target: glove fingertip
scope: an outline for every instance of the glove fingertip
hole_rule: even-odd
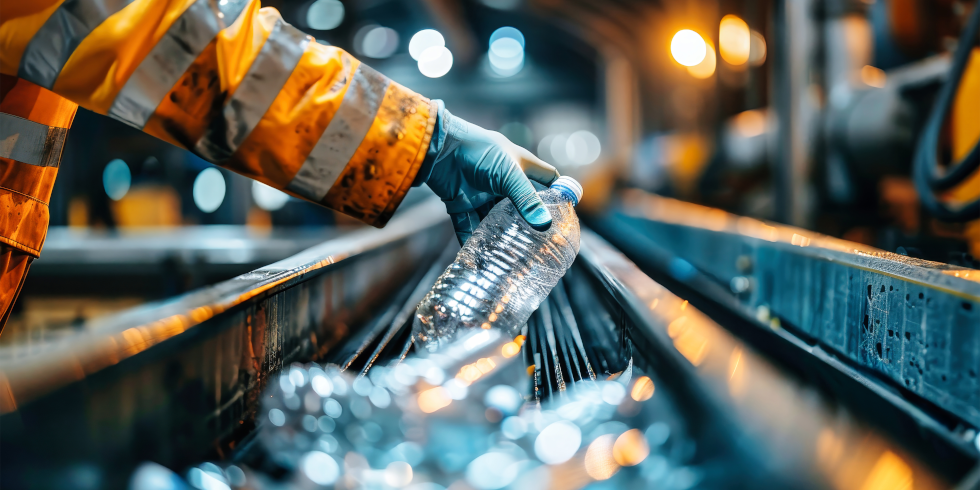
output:
[[[532,228],[538,231],[544,231],[550,228],[552,221],[552,217],[549,211],[543,204],[539,202],[531,206],[531,209],[523,211],[522,214]]]

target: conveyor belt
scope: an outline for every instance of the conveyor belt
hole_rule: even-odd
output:
[[[795,228],[760,221],[637,191],[628,191],[617,207],[589,222],[653,278],[684,297],[788,369],[822,387],[831,396],[947,474],[958,475],[977,465],[980,454],[977,414],[980,391],[975,375],[980,369],[980,275],[979,271],[911,258]]]
[[[5,488],[124,488],[135,466],[151,460],[180,472],[205,460],[240,461],[273,478],[284,478],[254,437],[260,396],[271,378],[292,362],[331,362],[359,375],[413,355],[410,325],[414,305],[454,254],[444,251],[452,233],[434,201],[395,217],[385,230],[367,230],[314,248],[285,261],[183,297],[104,320],[72,339],[29,352],[0,351],[0,396],[3,466],[0,478]],[[579,261],[528,324],[521,362],[507,377],[534,402],[548,403],[562,399],[573,385],[611,378],[649,376],[657,388],[658,414],[684,442],[684,466],[714,468],[704,474],[712,488],[858,488],[897,471],[917,488],[942,488],[966,478],[969,464],[938,464],[855,411],[848,401],[813,383],[818,378],[789,368],[749,331],[745,342],[728,331],[737,318],[702,313],[696,304],[667,290],[595,234],[585,231]]]

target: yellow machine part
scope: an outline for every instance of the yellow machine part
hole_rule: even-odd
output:
[[[975,48],[965,70],[952,108],[950,124],[951,133],[952,153],[954,161],[962,159],[980,139],[980,48]],[[980,171],[975,171],[971,176],[958,186],[950,191],[949,197],[956,201],[970,201],[980,198]]]

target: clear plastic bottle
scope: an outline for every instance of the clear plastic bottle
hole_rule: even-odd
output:
[[[430,292],[423,298],[416,312],[415,332],[422,344],[431,350],[454,339],[458,330],[473,328],[499,328],[510,334],[516,333],[546,297],[571,265],[579,251],[580,225],[574,208],[582,197],[582,186],[571,177],[558,177],[550,188],[538,193],[554,219],[547,231],[536,231],[522,218],[510,200],[506,199],[496,205],[463,246],[456,259],[437,280]]]

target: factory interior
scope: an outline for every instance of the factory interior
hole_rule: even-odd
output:
[[[0,330],[0,488],[15,489],[241,490],[386,489],[426,490],[577,489],[980,489],[980,0],[261,0],[49,0],[21,3],[8,0],[0,7],[3,95],[0,110],[0,300],[9,302]],[[552,191],[523,162],[539,159],[582,185],[571,202],[573,231],[554,213],[552,242],[573,235],[576,254],[524,320],[492,324],[517,288],[513,286],[481,328],[462,329],[436,347],[420,328],[421,307],[458,263],[460,223],[435,174],[464,155],[475,133],[529,150],[520,165],[542,195]],[[320,114],[300,113],[320,94],[288,95],[319,55],[338,75],[333,91],[352,87]],[[408,176],[377,210],[335,190],[383,180],[411,140]],[[64,126],[17,112],[25,84],[79,108]],[[510,205],[517,226],[539,230],[520,206],[495,184],[480,218]],[[180,104],[242,119],[211,123],[165,116]],[[19,191],[24,167],[47,171],[49,198]],[[316,184],[309,175],[322,145],[347,155]],[[205,62],[215,62],[221,88],[180,89]],[[28,161],[29,131],[37,125],[46,131],[37,144],[54,163]],[[232,96],[225,77],[236,63],[249,70]],[[300,122],[278,133],[270,129],[277,110]],[[251,36],[240,54],[220,43],[235,33]],[[398,137],[371,142],[389,122]],[[248,17],[272,31],[246,34]],[[184,63],[173,76],[149,70]],[[179,136],[199,125],[200,142]],[[19,242],[34,226],[37,242]],[[187,62],[164,58],[168,48]]]

